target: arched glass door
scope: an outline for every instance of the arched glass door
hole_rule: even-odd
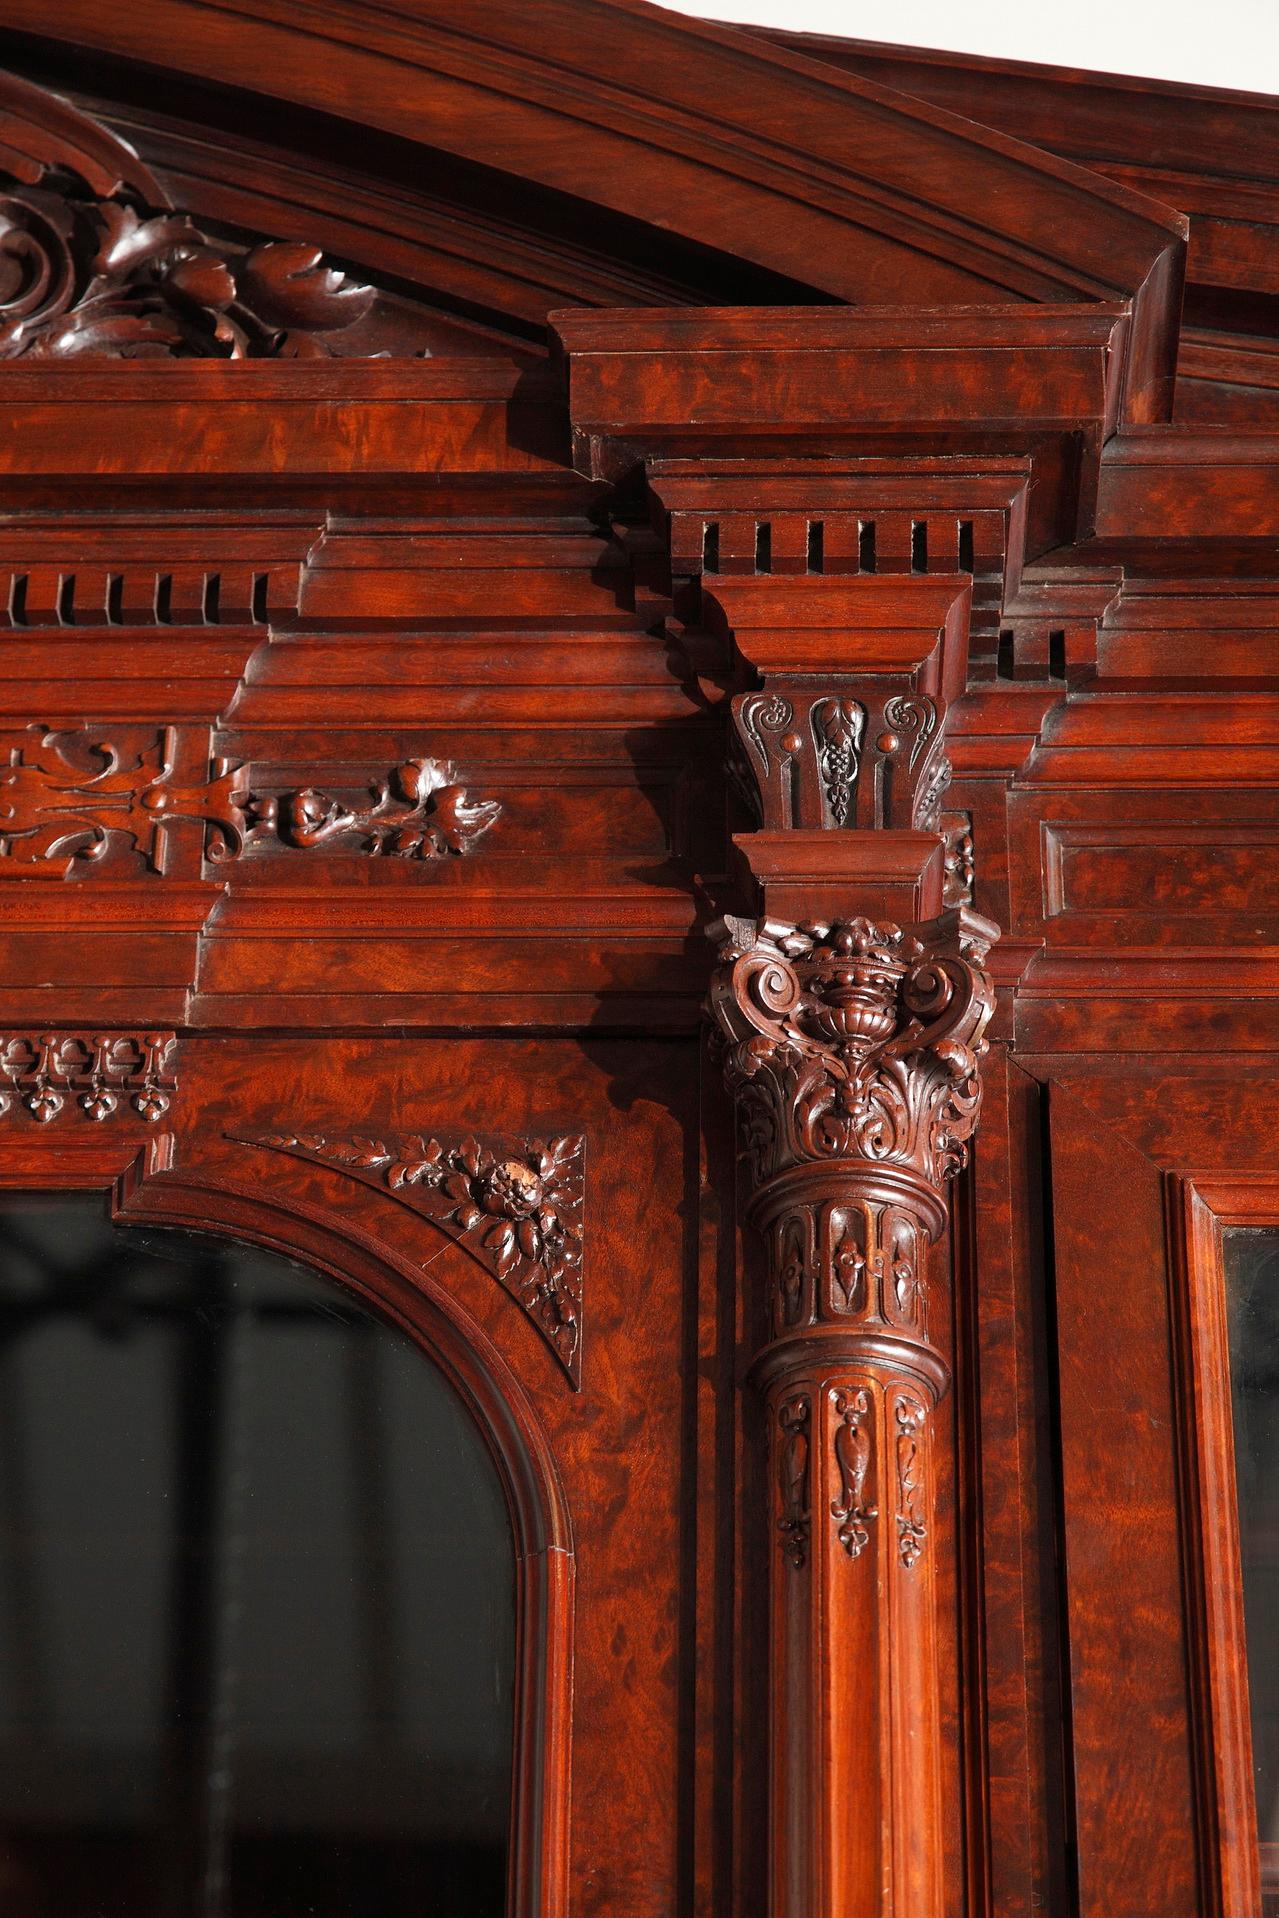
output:
[[[0,1199],[0,1906],[16,1918],[422,1918],[497,1918],[505,1909],[512,1760],[515,1609],[512,1537],[501,1487],[477,1429],[445,1378],[414,1344],[331,1283],[272,1254],[226,1242],[113,1228],[99,1196],[46,1195]]]

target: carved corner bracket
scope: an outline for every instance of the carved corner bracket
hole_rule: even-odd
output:
[[[488,1270],[526,1313],[576,1389],[581,1385],[583,1229],[585,1139],[579,1134],[541,1140],[490,1135],[384,1134],[379,1136],[306,1132],[288,1134],[235,1132],[234,1139],[337,1169],[371,1187],[384,1192],[434,1224]]]

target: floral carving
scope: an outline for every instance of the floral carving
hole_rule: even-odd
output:
[[[327,338],[368,315],[376,295],[326,264],[318,249],[299,241],[264,242],[245,254],[207,237],[186,214],[144,203],[130,185],[105,194],[63,167],[47,167],[35,182],[13,179],[0,188],[0,358],[60,359],[88,355],[119,357],[324,357],[332,350]]]
[[[819,771],[830,822],[838,828],[848,824],[859,771],[861,744],[866,722],[865,710],[856,700],[843,698],[828,698],[817,701],[812,707],[811,722],[817,747]]]
[[[783,1556],[796,1569],[802,1569],[807,1560],[811,1524],[809,1482],[810,1430],[811,1410],[809,1396],[797,1394],[785,1400],[778,1409],[777,1470],[781,1509],[778,1525]]]
[[[973,904],[975,876],[975,856],[972,814],[967,811],[952,811],[941,815],[937,823],[944,836],[944,903],[950,907]]]
[[[733,919],[723,922],[721,962],[712,986],[711,1011],[727,1038],[726,1075],[743,1111],[746,1144],[758,1184],[797,1164],[844,1158],[911,1168],[936,1189],[963,1165],[980,1106],[979,1066],[994,995],[981,963],[997,932],[990,924],[960,911],[914,933],[861,920],[796,926]]]
[[[852,1312],[863,1303],[863,1284],[866,1268],[865,1252],[855,1227],[850,1221],[842,1226],[831,1256],[832,1275],[841,1309]]]
[[[838,1524],[837,1538],[850,1557],[856,1559],[870,1541],[869,1523],[878,1517],[878,1508],[866,1503],[866,1486],[871,1464],[871,1394],[867,1388],[839,1390],[833,1396],[833,1405],[838,1420],[834,1434],[834,1451],[840,1486],[839,1494],[831,1505],[831,1514]]]
[[[367,1184],[387,1190],[463,1244],[525,1309],[575,1386],[580,1386],[583,1234],[582,1220],[584,1139],[578,1134],[545,1141],[469,1136],[450,1143],[436,1135],[334,1135],[308,1132],[292,1134],[234,1134],[244,1142],[338,1167]]]
[[[451,763],[426,758],[410,760],[394,768],[388,779],[370,787],[370,804],[351,807],[325,792],[308,787],[275,796],[255,795],[250,803],[255,841],[274,836],[288,846],[303,850],[325,845],[369,854],[428,861],[467,853],[502,813],[500,802],[472,799]]]
[[[48,1124],[62,1115],[77,1114],[99,1123],[129,1107],[147,1123],[154,1123],[168,1110],[175,1087],[176,1036],[171,1032],[94,1034],[73,1032],[36,1035],[0,1033],[0,1114],[25,1109],[37,1123]]]
[[[6,763],[0,763],[0,860],[28,866],[62,860],[67,875],[118,854],[137,853],[154,871],[162,871],[168,824],[179,819],[200,821],[206,826],[205,855],[214,860],[232,857],[242,846],[246,792],[242,768],[216,760],[210,773],[207,745],[203,757],[204,780],[194,771],[185,785],[175,772],[180,744],[175,728],[165,728],[134,748],[88,730],[58,732],[33,725],[25,742],[9,749]]]
[[[923,1464],[921,1439],[926,1420],[926,1411],[922,1405],[900,1397],[895,1406],[898,1495],[896,1519],[899,1557],[906,1570],[911,1570],[922,1555],[927,1535],[924,1512]]]

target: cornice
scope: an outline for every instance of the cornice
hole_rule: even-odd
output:
[[[503,172],[715,249],[839,301],[910,299],[918,304],[1130,298],[1173,315],[1184,228],[1177,214],[1103,177],[929,105],[742,34],[630,0],[547,0],[533,10],[515,0],[485,0],[462,11],[453,0],[419,0],[412,10],[341,0],[321,6],[296,0],[155,0],[145,8],[102,9],[97,0],[10,1],[5,22],[56,46],[147,62],[153,69],[243,91],[264,104],[285,102],[490,168],[501,153]]]

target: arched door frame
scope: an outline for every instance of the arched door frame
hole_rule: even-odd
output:
[[[276,1184],[267,1194],[210,1171],[175,1167],[170,1137],[154,1135],[143,1143],[96,1139],[58,1140],[33,1132],[10,1140],[0,1172],[0,1191],[106,1191],[113,1222],[197,1230],[249,1243],[302,1262],[351,1292],[407,1335],[436,1363],[473,1417],[497,1470],[511,1519],[516,1571],[516,1685],[508,1904],[511,1918],[565,1918],[567,1907],[574,1557],[567,1501],[545,1434],[525,1390],[486,1335],[438,1282],[364,1228],[298,1199]]]

